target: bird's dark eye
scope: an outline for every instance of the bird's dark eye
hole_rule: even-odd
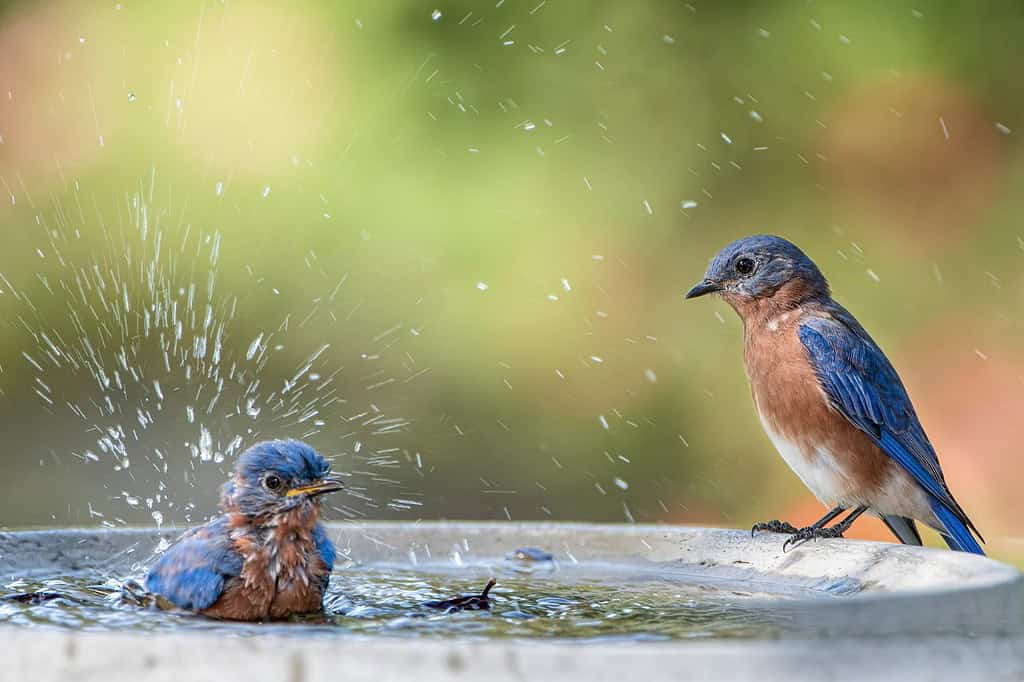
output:
[[[276,491],[280,490],[283,484],[281,478],[275,475],[268,475],[264,480],[264,485],[268,490],[272,491]]]
[[[755,265],[754,261],[750,258],[742,257],[735,262],[735,268],[738,273],[742,275],[748,275],[753,272]]]

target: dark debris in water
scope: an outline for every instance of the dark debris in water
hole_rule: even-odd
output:
[[[471,595],[436,601],[428,601],[423,605],[431,608],[443,610],[447,613],[452,613],[467,610],[490,610],[491,606],[491,599],[488,595],[492,588],[497,584],[497,580],[492,577],[488,581],[483,590],[479,595]]]

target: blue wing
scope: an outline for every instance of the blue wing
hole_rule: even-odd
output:
[[[188,532],[151,567],[146,579],[146,589],[152,593],[162,596],[180,608],[197,611],[202,611],[212,606],[221,596],[226,580],[239,575],[242,568],[242,557],[235,551],[229,538],[226,519],[222,517],[206,525]]]
[[[321,594],[325,594],[330,580],[330,573],[333,569],[336,558],[336,550],[334,545],[328,536],[325,528],[322,523],[317,523],[313,531],[313,537],[316,548],[328,570],[322,581],[321,588]]]
[[[313,531],[313,539],[318,552],[329,571],[333,570],[333,568],[336,558],[336,550],[333,543],[328,536],[325,528],[322,523],[317,523]]]
[[[884,354],[855,319],[837,303],[826,309],[831,317],[809,317],[799,327],[799,337],[807,351],[817,376],[833,407],[906,470],[929,495],[933,512],[945,528],[944,538],[952,549],[984,554],[971,532],[981,536],[948,490],[936,454],[919,421],[900,378]]]

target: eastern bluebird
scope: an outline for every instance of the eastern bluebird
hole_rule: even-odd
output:
[[[686,293],[687,299],[718,292],[736,311],[744,323],[744,358],[756,409],[766,433],[798,477],[830,511],[813,525],[801,529],[780,521],[757,524],[753,528],[791,534],[785,545],[817,537],[841,537],[857,517],[868,511],[880,517],[903,544],[922,545],[915,519],[937,530],[951,549],[984,554],[972,532],[984,541],[948,488],[935,452],[920,423],[903,384],[885,355],[854,317],[831,297],[828,283],[816,265],[797,246],[777,236],[760,235],[740,239],[725,247],[710,263],[703,280]],[[852,513],[829,528],[827,524],[851,507]]]
[[[239,456],[232,478],[222,486],[220,508],[223,513],[203,526],[187,531],[151,568],[146,579],[146,589],[181,608],[216,618],[245,621],[286,619],[293,614],[319,613],[337,552],[320,521],[320,496],[343,488],[337,478],[329,476],[330,464],[310,446],[295,440],[259,442]]]

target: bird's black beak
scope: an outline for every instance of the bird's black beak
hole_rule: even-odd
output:
[[[317,483],[307,486],[295,488],[286,492],[286,497],[292,497],[300,495],[311,497],[316,497],[322,495],[339,491],[344,488],[342,482],[337,477],[328,477]]]
[[[717,283],[708,279],[705,279],[690,289],[684,296],[685,299],[691,299],[719,291],[723,288]]]

